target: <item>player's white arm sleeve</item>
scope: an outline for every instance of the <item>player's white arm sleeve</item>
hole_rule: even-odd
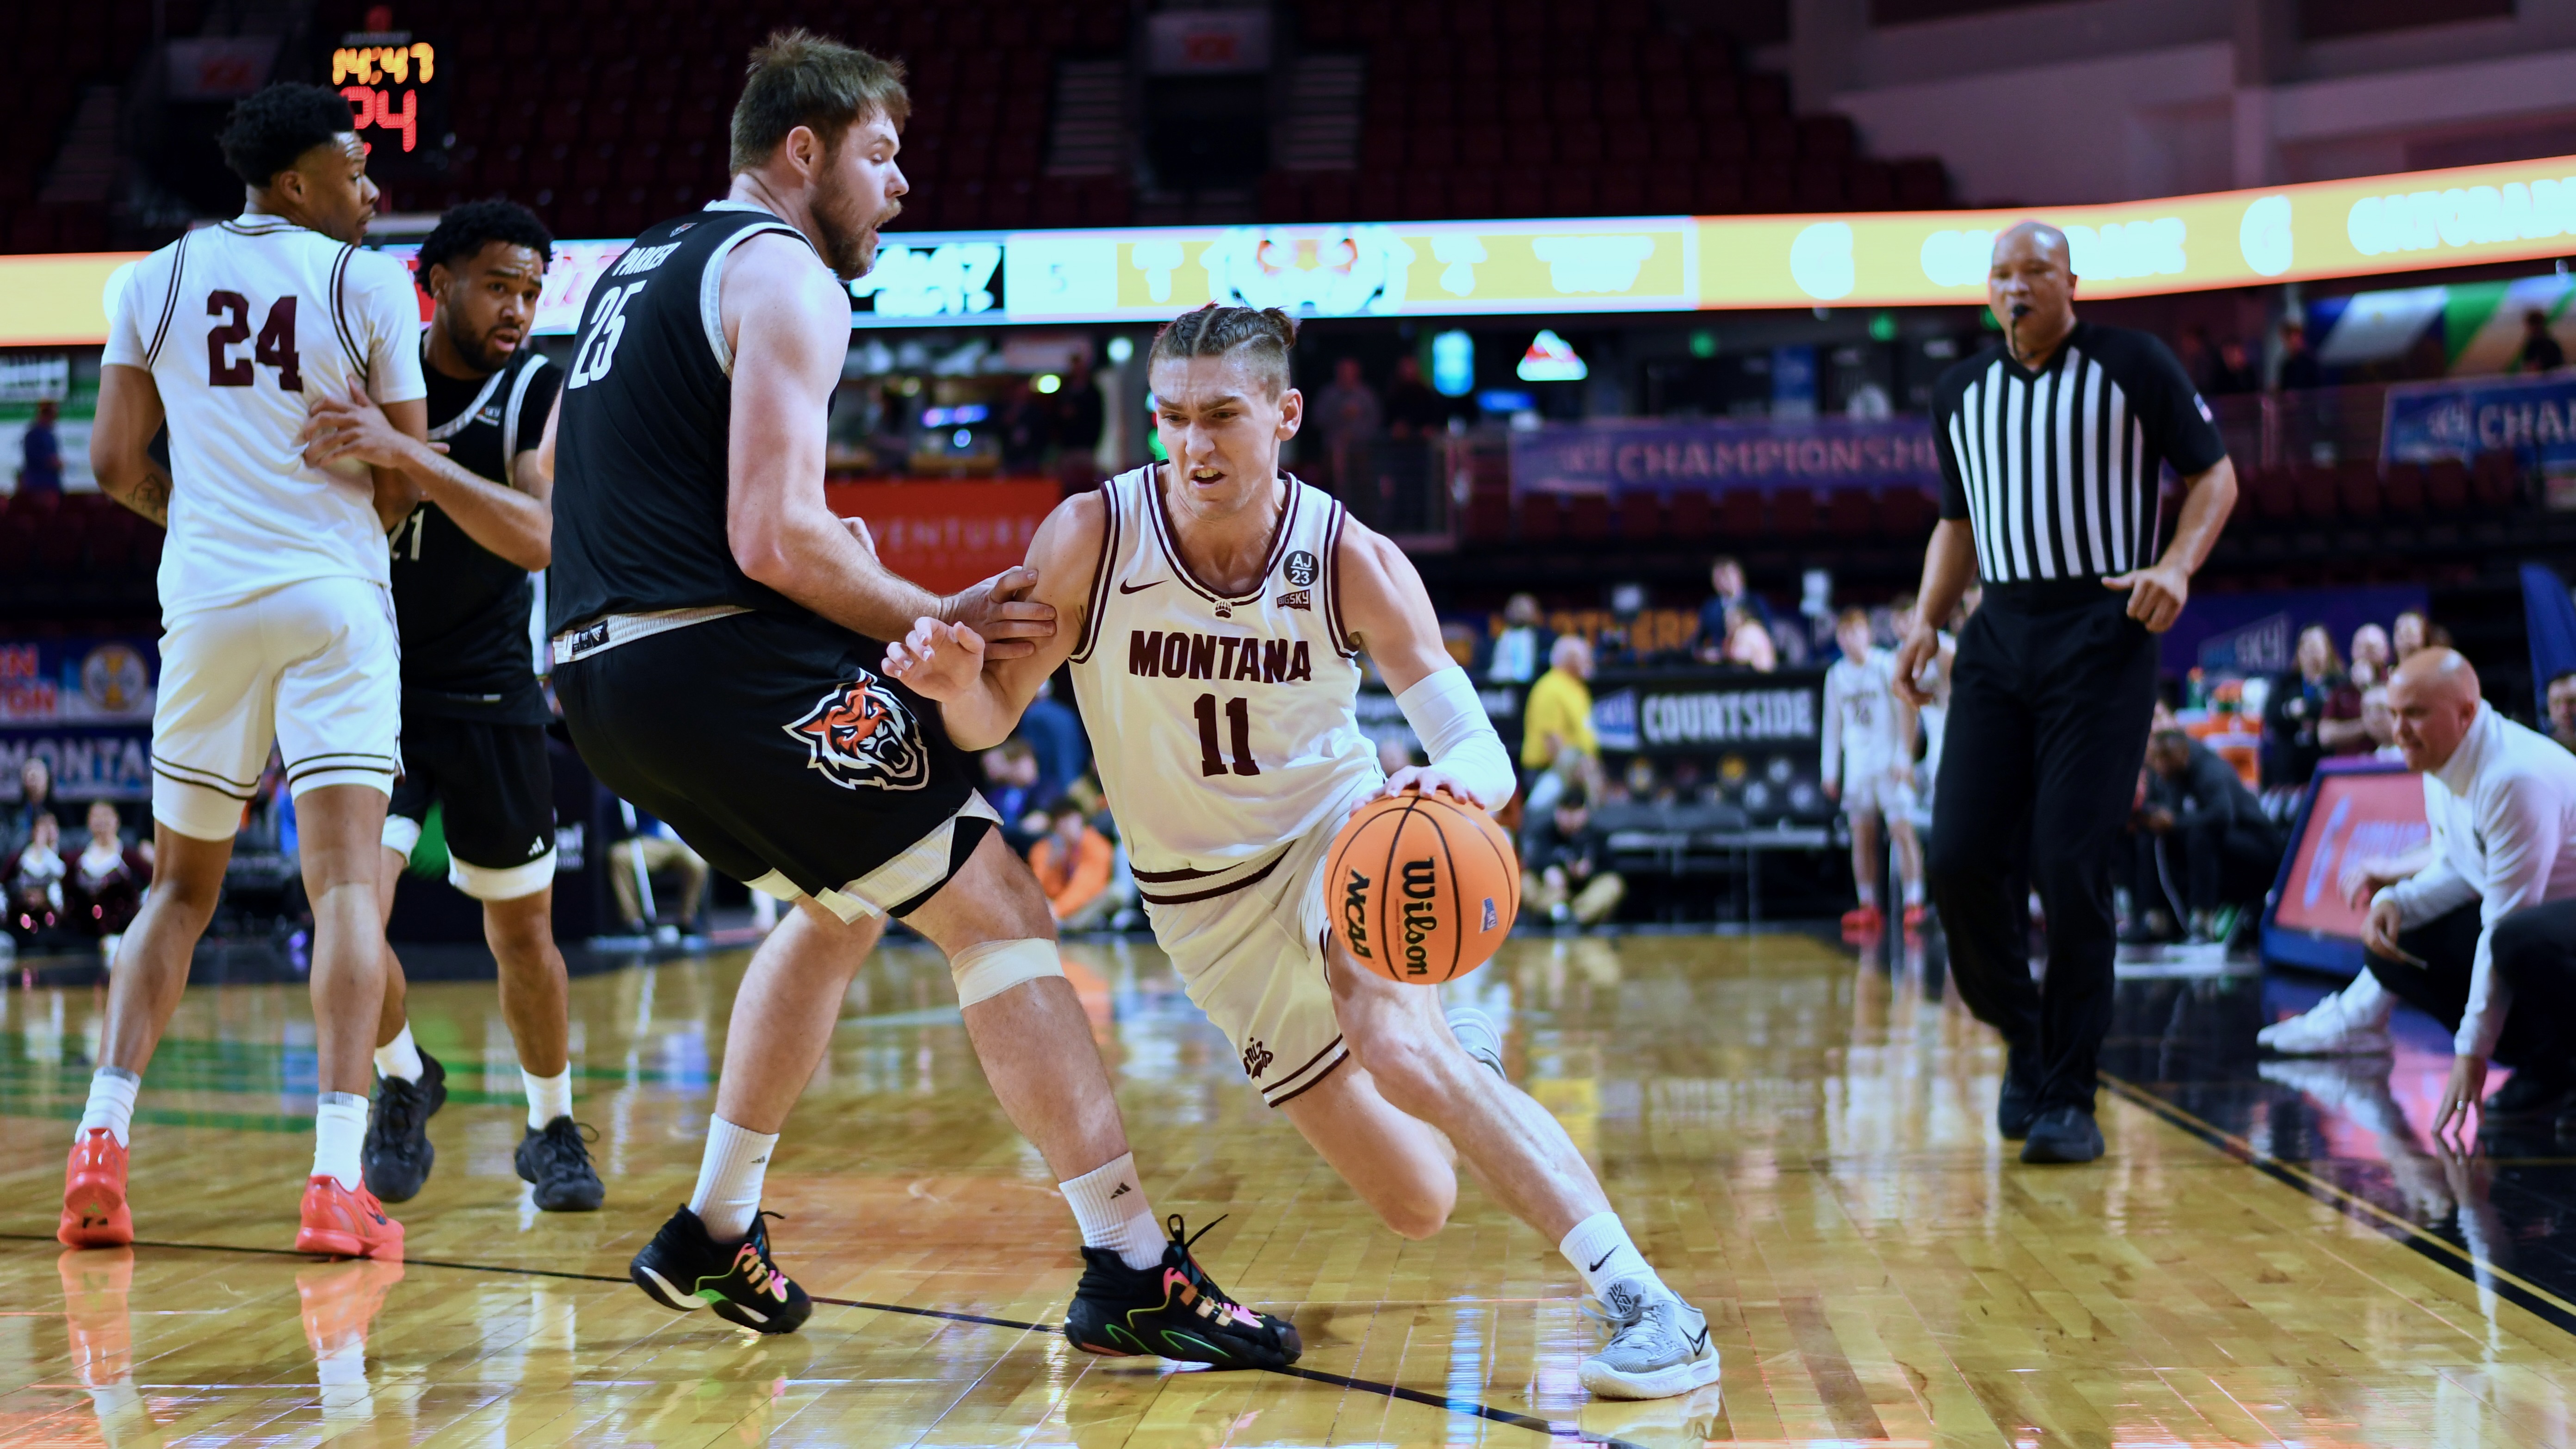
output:
[[[1494,811],[1509,801],[1517,787],[1517,776],[1464,667],[1452,666],[1429,675],[1396,697],[1399,708],[1423,744],[1431,764],[1452,775],[1481,807]]]

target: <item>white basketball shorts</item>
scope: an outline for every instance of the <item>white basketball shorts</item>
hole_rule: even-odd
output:
[[[1876,814],[1884,818],[1911,819],[1915,809],[1915,787],[1892,766],[1880,766],[1847,771],[1843,781],[1842,807],[1848,815]]]
[[[279,748],[292,795],[329,785],[364,785],[390,794],[400,770],[400,646],[389,591],[365,579],[334,577],[297,582],[238,602],[187,613],[171,621],[161,643],[162,671],[153,724],[154,820],[181,834],[204,840],[229,840],[240,827],[244,806],[255,794],[273,742]]]

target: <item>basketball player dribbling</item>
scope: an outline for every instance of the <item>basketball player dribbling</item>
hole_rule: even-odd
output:
[[[518,1055],[529,1112],[513,1163],[541,1211],[591,1211],[605,1195],[571,1111],[567,969],[550,930],[556,825],[545,729],[550,717],[531,648],[532,574],[551,560],[550,480],[541,444],[560,385],[560,371],[528,345],[553,239],[534,215],[510,201],[485,200],[452,208],[422,243],[414,277],[436,310],[420,341],[434,447],[398,431],[364,398],[325,399],[316,416],[335,430],[326,452],[400,470],[427,496],[392,535],[392,591],[401,633],[406,774],[395,790],[382,838],[380,903],[387,914],[433,803],[441,808],[450,884],[481,903],[487,941],[497,961],[500,1007]],[[400,961],[389,949],[376,1049],[377,1089],[362,1161],[368,1187],[386,1203],[406,1202],[422,1189],[435,1162],[427,1121],[446,1101],[445,1067],[413,1041]]]
[[[296,808],[302,871],[314,922],[310,977],[319,1058],[316,1145],[295,1246],[300,1253],[399,1258],[404,1234],[362,1182],[360,1159],[385,950],[378,904],[377,853],[389,796],[400,769],[400,658],[388,580],[387,532],[416,501],[400,475],[306,452],[315,402],[363,392],[410,438],[427,429],[411,282],[398,262],[357,250],[377,198],[346,100],[320,86],[278,84],[239,103],[220,141],[226,162],[248,189],[241,217],[194,233],[138,263],[115,303],[91,448],[102,489],[170,530],[157,582],[166,623],[152,741],[157,878],[115,961],[99,1065],[69,1161],[59,1238],[75,1248],[132,1242],[126,1180],[128,1134],[141,1075],[184,992],[192,952],[217,903],[236,831],[275,741]],[[172,448],[166,472],[148,450],[166,415]]]
[[[568,370],[556,423],[556,517],[548,600],[557,690],[576,746],[604,784],[670,825],[714,867],[794,906],[753,956],[739,989],[697,1189],[630,1264],[631,1278],[666,1308],[700,1309],[766,1334],[795,1330],[811,1299],[776,1269],[758,1205],[787,1114],[824,1056],[849,980],[894,915],[948,954],[970,1040],[1005,1112],[1047,1161],[1074,1211],[1086,1261],[1065,1325],[1077,1347],[1242,1367],[1285,1367],[1301,1350],[1294,1328],[1236,1305],[1196,1264],[1177,1218],[1167,1241],[1151,1213],[1086,1015],[1063,972],[1045,896],[1003,839],[932,708],[871,668],[917,616],[936,613],[1008,653],[1053,630],[1053,610],[1012,597],[1030,582],[1019,569],[944,601],[892,574],[824,502],[829,407],[849,348],[850,293],[907,188],[895,158],[908,104],[899,69],[866,53],[789,30],[757,49],[732,121],[729,197],[646,230],[597,284]]]
[[[992,660],[974,631],[924,617],[887,654],[887,671],[939,705],[952,741],[971,750],[1000,742],[1049,674],[1066,661],[1155,931],[1194,1000],[1233,1040],[1249,1078],[1391,1228],[1410,1239],[1438,1232],[1455,1204],[1459,1163],[1568,1258],[1612,1331],[1608,1345],[1580,1365],[1581,1382],[1603,1398],[1661,1398],[1714,1381],[1720,1364],[1703,1316],[1664,1284],[1631,1241],[1593,1174],[1555,1118],[1502,1077],[1498,1035],[1478,1012],[1442,1014],[1439,994],[1364,969],[1328,931],[1323,861],[1344,820],[1369,799],[1413,788],[1497,808],[1514,792],[1513,771],[1464,671],[1445,653],[1425,586],[1404,556],[1322,493],[1279,471],[1279,445],[1299,430],[1303,397],[1288,384],[1295,325],[1283,312],[1209,306],[1160,332],[1148,362],[1160,438],[1172,461],[1129,472],[1056,508],[1031,544],[1036,599],[1055,606],[1059,630],[1024,657]],[[1354,715],[1362,652],[1370,655],[1432,761],[1385,777]]]

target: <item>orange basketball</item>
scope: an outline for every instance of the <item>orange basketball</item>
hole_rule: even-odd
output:
[[[1335,937],[1361,964],[1390,979],[1410,984],[1438,984],[1466,974],[1489,960],[1514,924],[1520,887],[1519,865],[1509,836],[1482,811],[1436,794],[1409,793],[1371,801],[1346,822],[1328,855],[1325,891]]]

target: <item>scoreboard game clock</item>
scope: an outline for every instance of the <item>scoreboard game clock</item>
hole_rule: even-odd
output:
[[[330,52],[329,84],[349,100],[359,138],[369,146],[369,173],[381,177],[429,177],[445,173],[452,141],[449,102],[452,78],[439,46],[406,30],[375,30],[344,34]]]

